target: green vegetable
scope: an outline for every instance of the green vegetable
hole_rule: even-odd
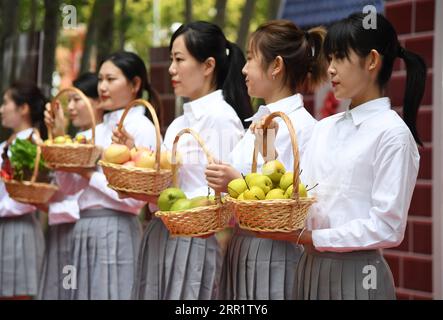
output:
[[[28,140],[21,139],[17,139],[14,143],[10,148],[11,155],[10,160],[13,168],[14,174],[14,179],[21,181],[26,178],[30,179],[30,174],[31,176],[34,169],[35,158],[37,151],[37,146]],[[44,170],[45,166],[43,159],[40,159],[39,166],[39,170]]]

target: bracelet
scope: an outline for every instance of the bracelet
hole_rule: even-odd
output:
[[[299,245],[299,241],[303,233],[306,229],[306,227],[304,227],[300,233],[297,239],[296,244],[297,245]]]

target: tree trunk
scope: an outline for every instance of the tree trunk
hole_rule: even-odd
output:
[[[29,29],[28,34],[28,42],[27,46],[28,56],[28,63],[27,61],[28,68],[24,68],[20,77],[26,79],[32,79],[32,78],[36,79],[36,72],[37,74],[36,66],[37,60],[36,58],[38,54],[37,50],[36,25],[37,10],[38,10],[37,4],[37,0],[31,0],[30,12],[31,20]]]
[[[95,0],[99,2],[97,25],[97,63],[99,64],[112,52],[113,48],[113,36],[114,16],[114,12],[115,0]]]
[[[42,82],[41,87],[45,95],[49,97],[52,85],[52,79],[53,73],[55,69],[55,60],[57,40],[57,36],[59,29],[60,23],[60,13],[59,8],[60,4],[60,0],[44,0],[45,9],[44,28],[44,38],[43,59],[43,63]]]
[[[127,24],[126,6],[127,0],[121,0],[121,9],[120,13],[119,30],[119,50],[124,50],[125,38],[125,33],[128,23]]]
[[[90,61],[91,51],[94,44],[94,41],[97,37],[97,15],[99,0],[95,0],[91,13],[88,23],[86,36],[85,36],[83,52],[81,60],[80,70],[80,74],[86,72],[90,71]]]
[[[193,0],[185,0],[185,22],[188,23],[192,21],[193,19],[192,1]]]
[[[273,20],[278,18],[278,15],[281,3],[281,0],[269,0],[268,5],[268,20]]]
[[[225,26],[225,16],[226,12],[227,0],[216,0],[215,9],[216,7],[217,12],[215,17],[214,18],[213,22],[217,25],[223,30]],[[273,0],[269,0],[271,1]]]
[[[248,37],[249,33],[250,22],[252,18],[254,12],[256,1],[257,0],[246,0],[245,4],[242,11],[243,13],[240,24],[240,26],[237,39],[237,45],[243,50],[245,49],[247,37]]]

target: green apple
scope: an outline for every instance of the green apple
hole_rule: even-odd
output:
[[[268,192],[265,199],[269,200],[276,199],[287,199],[287,196],[285,195],[285,191],[281,189],[277,188],[278,189],[273,189]]]
[[[227,187],[228,188],[228,192],[231,197],[236,198],[247,189],[247,186],[245,180],[242,178],[238,178],[236,179],[235,179],[230,182],[229,183]]]
[[[187,210],[192,208],[192,202],[190,199],[186,199],[180,198],[182,199],[179,199],[170,207],[170,211],[180,211]]]
[[[245,180],[248,186],[249,186],[251,179],[258,176],[262,176],[262,174],[258,173],[250,173],[245,176]]]
[[[202,207],[206,206],[215,205],[215,201],[213,196],[207,197],[209,196],[199,196],[191,199],[191,208]]]
[[[287,190],[289,186],[293,184],[293,173],[291,172],[286,172],[281,178],[279,185],[281,189],[286,190]]]
[[[262,175],[261,175],[251,178],[249,185],[249,189],[250,188],[254,186],[260,187],[264,192],[266,194],[272,189],[273,185],[273,184],[270,178],[266,176]]]
[[[248,190],[247,190],[243,193],[245,201],[246,200],[264,200],[265,198],[265,194],[263,190],[259,187],[257,186],[253,186]]]
[[[161,192],[161,193],[158,199],[158,206],[161,211],[169,211],[172,205],[179,199],[186,199],[186,195],[183,192],[183,191],[178,188],[168,188]]]
[[[272,160],[263,165],[262,169],[262,173],[267,176],[275,183],[279,183],[281,178],[286,171],[283,164],[280,161],[276,160]]]
[[[306,186],[302,183],[300,183],[299,186],[299,196],[300,198],[307,197],[307,193]],[[290,185],[286,191],[285,194],[289,198],[293,197],[292,196],[293,189],[293,185]]]

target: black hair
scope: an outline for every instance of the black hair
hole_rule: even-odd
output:
[[[351,49],[360,57],[363,58],[367,57],[372,50],[376,50],[382,57],[382,66],[377,79],[378,84],[380,88],[384,88],[391,77],[395,59],[399,58],[403,59],[406,65],[407,73],[406,85],[403,103],[403,118],[410,130],[416,142],[420,145],[423,145],[417,133],[416,125],[417,113],[425,90],[426,74],[426,65],[424,61],[420,56],[401,47],[395,30],[391,23],[381,14],[377,14],[376,29],[365,27],[364,22],[366,15],[362,13],[356,13],[334,24],[329,28],[324,45],[325,54],[328,58],[331,54],[339,58],[349,58]]]
[[[87,72],[82,74],[73,81],[73,86],[77,88],[81,91],[88,97],[93,99],[97,99],[99,97],[98,92],[98,78],[96,74],[91,72]]]
[[[35,128],[39,130],[40,135],[42,139],[47,139],[47,130],[46,126],[44,122],[44,116],[45,106],[48,101],[41,91],[34,83],[26,82],[15,82],[6,90],[10,95],[11,98],[18,107],[28,104],[30,111],[31,124]]]
[[[214,81],[217,89],[222,89],[224,98],[228,104],[230,104],[242,120],[249,117],[253,114],[250,97],[248,95],[244,76],[242,73],[242,69],[246,62],[244,55],[240,48],[235,44],[228,41],[222,31],[217,25],[203,21],[197,21],[180,26],[172,36],[169,47],[170,51],[176,38],[183,34],[186,47],[192,56],[199,62],[204,62],[211,57],[215,59]]]
[[[145,64],[141,58],[136,54],[131,52],[125,51],[120,51],[111,54],[104,59],[100,66],[107,61],[111,61],[114,65],[118,67],[129,81],[133,81],[135,77],[139,77],[141,80],[141,85],[136,97],[138,98],[142,98],[144,89],[146,90],[149,96],[148,100],[159,113],[161,106],[161,102],[159,96],[157,92],[151,85],[148,79],[148,73]],[[145,114],[150,118],[149,112]]]

